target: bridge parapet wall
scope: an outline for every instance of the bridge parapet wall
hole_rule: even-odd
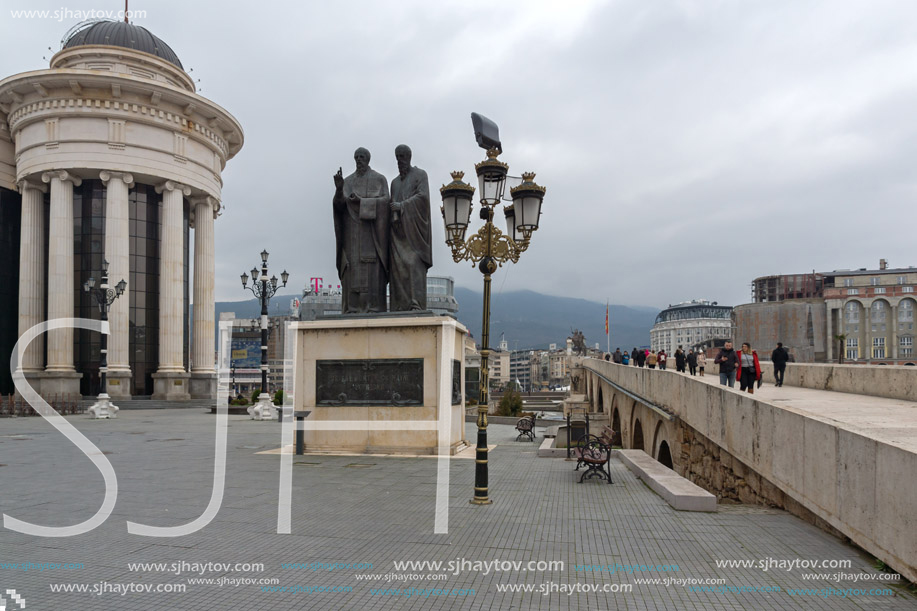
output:
[[[806,388],[914,401],[917,397],[917,367],[900,365],[896,366],[820,364],[788,363],[784,378],[784,385]],[[774,383],[773,364],[762,362],[764,382]],[[717,366],[713,366],[710,371],[715,371]]]
[[[917,454],[907,449],[869,437],[869,432],[846,428],[842,423],[762,401],[733,389],[707,384],[675,372],[644,369],[591,359],[583,364],[587,372],[600,375],[635,394],[672,412],[683,422],[778,488],[788,497],[877,557],[912,581],[917,581],[917,486],[913,486],[913,474],[917,472]],[[903,367],[875,367],[889,372],[868,373],[875,379],[897,380]],[[861,366],[839,366],[833,378],[839,380],[852,374],[844,369],[866,370]],[[814,365],[795,365],[804,368],[833,367]]]

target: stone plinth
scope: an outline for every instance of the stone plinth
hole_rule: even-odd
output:
[[[130,370],[126,371],[110,371],[106,374],[107,382],[107,393],[112,400],[131,399],[131,386],[132,376]]]
[[[294,409],[312,411],[305,423],[305,443],[308,451],[316,451],[403,454],[438,454],[440,432],[435,428],[420,430],[407,428],[399,430],[391,423],[399,421],[419,422],[449,430],[446,444],[452,454],[464,447],[464,327],[452,318],[444,316],[380,316],[363,318],[344,317],[291,324],[295,335],[293,401]],[[331,426],[328,421],[352,421],[340,430],[317,430],[316,426]]]
[[[570,397],[563,401],[563,414],[565,418],[575,410],[577,415],[582,415],[583,411],[588,412],[592,411],[591,405],[585,395],[571,394]]]
[[[51,399],[57,395],[80,395],[80,381],[84,374],[78,372],[54,371],[45,371],[27,374],[27,378],[34,389],[47,399]]]
[[[217,382],[215,373],[206,373],[192,372],[190,379],[190,393],[191,399],[215,399],[217,391]]]
[[[154,385],[154,392],[151,398],[154,400],[178,401],[191,399],[189,390],[190,382],[190,374],[181,372],[163,372],[152,374]]]

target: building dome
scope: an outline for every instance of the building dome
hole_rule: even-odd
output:
[[[671,305],[656,317],[655,324],[683,320],[688,320],[705,318],[710,319],[730,319],[733,307],[729,306],[721,306],[714,302],[710,302],[706,300],[692,300],[694,301],[683,302],[676,305]]]
[[[175,52],[166,43],[143,27],[122,21],[97,21],[78,25],[75,31],[68,32],[61,49],[67,49],[80,46],[99,45],[104,45],[121,47],[151,54],[171,63],[183,70],[183,66]]]

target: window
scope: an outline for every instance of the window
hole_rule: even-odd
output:
[[[852,288],[847,290],[847,294],[850,295],[858,295],[858,289],[854,288]]]
[[[907,336],[909,337],[901,337],[899,340],[899,356],[903,358],[908,358],[913,356],[913,337]]]
[[[859,305],[855,302],[848,302],[845,307],[845,318],[847,323],[859,323]]]
[[[872,357],[875,359],[882,359],[886,358],[885,353],[885,337],[873,337],[873,344]]]
[[[886,289],[883,287],[878,287],[874,289],[874,293],[877,294],[884,294],[886,293]]]
[[[874,277],[870,278],[870,285],[873,286],[877,286],[879,283],[879,278],[877,277]]]
[[[906,287],[902,287],[902,292],[905,293],[913,293],[914,291],[914,287],[912,286],[904,286]]]
[[[908,298],[900,302],[898,306],[898,322],[906,323],[914,321],[914,302]]]
[[[906,277],[904,276],[897,276],[896,281],[896,283],[900,285],[905,284],[906,280]]]
[[[883,322],[886,320],[887,312],[887,305],[885,301],[878,300],[873,303],[870,308],[871,312],[871,318],[872,322]]]
[[[858,338],[846,338],[846,349],[845,354],[847,359],[855,360],[859,358]]]
[[[845,278],[843,281],[843,286],[845,287],[849,287],[853,286],[853,279],[851,278]]]

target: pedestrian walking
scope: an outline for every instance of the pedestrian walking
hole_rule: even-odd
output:
[[[714,359],[714,363],[719,365],[719,370],[720,384],[725,386],[734,387],[738,365],[738,356],[734,349],[731,341],[727,341],[724,346],[718,353]]]
[[[790,358],[790,353],[783,346],[783,342],[777,342],[777,346],[771,354],[771,361],[774,365],[774,379],[778,387],[779,386],[783,386],[783,374],[786,373],[786,363]]]
[[[774,374],[776,386],[779,387],[783,385],[786,364],[789,359],[788,351],[784,348],[782,343],[778,341],[776,349],[772,353],[771,358],[774,368]]]
[[[697,363],[697,356],[691,348],[686,356],[686,362],[691,375],[694,376],[696,375]]]
[[[634,347],[632,352],[631,355],[631,362],[633,366],[639,366],[638,351],[636,347]]]
[[[657,361],[661,370],[666,370],[667,355],[664,349],[657,352]]]
[[[647,367],[651,369],[655,369],[658,361],[658,356],[656,352],[650,351],[649,355],[646,357],[646,361]]]
[[[741,351],[739,355],[741,372],[740,375],[740,390],[753,394],[756,383],[760,386],[761,374],[761,370],[760,365],[756,351],[753,350],[748,342],[742,344]]]
[[[637,367],[644,367],[646,362],[648,351],[640,350],[637,353],[636,357]]]
[[[706,355],[703,350],[699,350],[696,354],[696,360],[698,368],[699,377],[703,377],[705,374]]]
[[[622,365],[626,365],[625,366],[629,365],[630,361],[630,355],[626,351],[622,353]]]
[[[622,353],[620,347],[618,347],[614,353],[612,357],[613,362],[619,364],[623,363],[622,362]]]
[[[678,372],[684,373],[686,368],[687,360],[686,355],[682,348],[683,347],[679,345],[675,353],[676,369],[677,373]]]

